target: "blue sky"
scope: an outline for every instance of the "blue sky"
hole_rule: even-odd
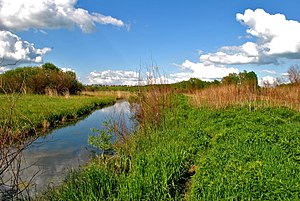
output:
[[[141,69],[146,72],[154,65],[160,68],[161,75],[166,77],[167,82],[174,82],[196,77],[205,80],[218,79],[232,72],[239,72],[243,70],[255,71],[261,79],[272,81],[273,78],[282,76],[287,70],[290,65],[298,63],[300,56],[300,17],[299,12],[300,2],[296,0],[231,0],[223,1],[219,0],[203,1],[189,0],[185,1],[179,0],[151,0],[147,1],[129,0],[37,0],[30,1],[22,0],[0,0],[0,58],[4,58],[8,63],[18,59],[20,66],[33,65],[39,65],[43,62],[51,62],[62,68],[69,68],[75,71],[80,80],[86,84],[96,83],[103,84],[136,84],[137,72]],[[9,67],[1,67],[0,71],[5,71]],[[21,45],[17,46],[17,40]]]

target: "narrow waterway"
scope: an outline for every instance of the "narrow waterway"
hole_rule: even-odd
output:
[[[55,186],[61,183],[70,169],[78,168],[81,165],[87,162],[91,156],[91,148],[88,144],[88,136],[96,134],[91,132],[91,128],[100,129],[104,129],[103,124],[109,120],[119,118],[122,114],[128,126],[133,127],[130,110],[129,103],[125,101],[121,101],[112,106],[97,110],[85,118],[72,125],[54,130],[47,135],[43,137],[38,138],[28,149],[24,151],[24,161],[22,165],[27,168],[22,172],[22,179],[29,182],[33,175],[37,174],[30,183],[30,195],[34,196],[45,190],[50,186]]]

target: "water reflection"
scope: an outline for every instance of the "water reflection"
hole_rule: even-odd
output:
[[[113,106],[101,109],[94,112],[89,116],[73,125],[58,129],[53,131],[46,136],[38,138],[24,153],[25,163],[24,161],[23,166],[31,166],[25,170],[22,176],[25,180],[29,181],[32,176],[38,171],[38,174],[33,181],[33,184],[30,188],[31,194],[40,192],[46,189],[47,185],[56,185],[60,184],[70,168],[75,168],[84,163],[89,159],[90,153],[87,149],[88,145],[87,143],[89,134],[91,134],[90,128],[103,129],[103,123],[117,117],[122,113],[126,120],[127,124],[133,126],[133,122],[131,120],[130,106],[128,102],[122,101],[123,102],[118,102]]]

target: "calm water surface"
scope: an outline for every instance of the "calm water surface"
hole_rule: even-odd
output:
[[[96,111],[84,119],[79,121],[75,124],[52,131],[47,136],[38,138],[24,153],[24,157],[25,161],[22,166],[31,166],[24,171],[22,176],[25,181],[29,181],[32,176],[37,173],[30,187],[31,194],[34,193],[38,193],[44,190],[49,186],[55,186],[61,183],[69,170],[77,167],[87,162],[91,155],[90,148],[87,143],[89,134],[92,134],[90,128],[103,128],[103,123],[112,119],[113,118],[119,118],[120,114],[124,114],[125,119],[130,126],[133,126],[131,119],[132,114],[130,112],[129,102],[122,101],[117,103],[113,106],[107,107]]]

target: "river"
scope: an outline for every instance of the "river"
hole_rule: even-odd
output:
[[[35,196],[44,191],[50,186],[56,186],[62,183],[69,170],[78,168],[81,165],[85,164],[91,158],[91,146],[88,145],[88,136],[93,134],[90,128],[103,129],[103,123],[121,116],[119,114],[124,114],[127,124],[133,127],[129,103],[125,101],[120,101],[111,106],[97,110],[85,118],[71,125],[51,131],[50,133],[45,136],[39,138],[23,152],[24,159],[22,163],[22,167],[27,167],[22,173],[22,180],[29,182],[33,175],[37,174],[30,183],[29,190],[30,196]]]

